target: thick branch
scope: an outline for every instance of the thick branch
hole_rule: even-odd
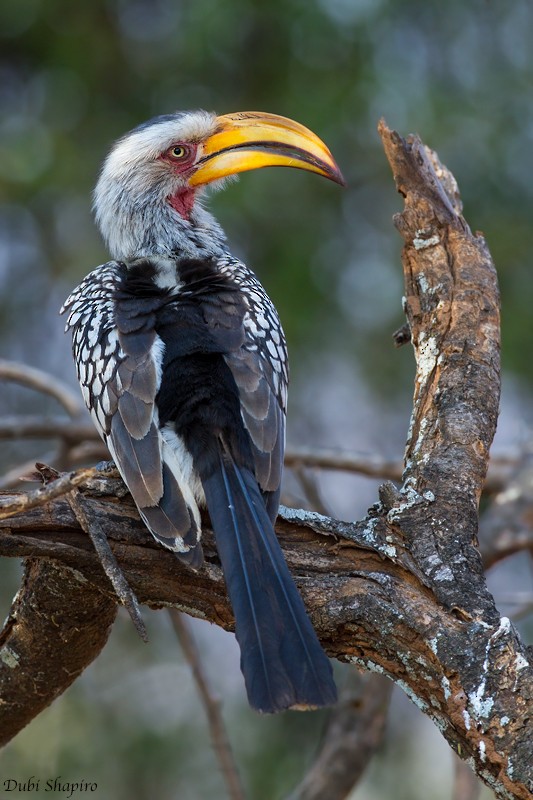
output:
[[[406,283],[406,307],[417,364],[414,402],[402,490],[388,484],[381,488],[379,501],[366,519],[352,525],[311,513],[285,509],[276,527],[284,552],[320,637],[330,655],[390,676],[436,724],[456,752],[466,759],[500,798],[529,798],[533,789],[533,766],[531,760],[533,681],[531,657],[508,619],[500,617],[485,583],[480,554],[476,546],[478,502],[487,468],[488,454],[496,422],[499,392],[499,339],[498,292],[494,269],[482,236],[472,234],[460,214],[453,179],[416,137],[406,141],[381,124],[380,130],[397,185],[405,199],[405,210],[395,221],[405,240],[403,259]],[[169,604],[230,629],[234,624],[210,531],[205,532],[206,567],[197,575],[181,566],[171,554],[157,547],[140,522],[130,499],[114,497],[118,484],[102,479],[100,488],[83,489],[88,513],[106,529],[116,557],[139,600],[155,607]],[[48,505],[31,508],[0,523],[0,554],[51,558],[77,570],[93,586],[107,594],[109,585],[86,536],[81,533],[68,502],[58,497]],[[38,652],[25,665],[30,672],[40,665]]]
[[[527,728],[528,705],[533,697],[533,676],[526,651],[508,620],[493,626],[483,620],[469,620],[439,603],[409,555],[396,527],[378,516],[352,525],[315,514],[286,509],[279,519],[277,529],[282,547],[321,639],[331,656],[354,662],[391,676],[437,724],[460,754],[480,757],[480,744],[483,740],[484,776],[501,772],[508,757],[531,772],[529,756],[531,730]],[[196,575],[152,542],[128,498],[103,497],[105,480],[98,495],[85,495],[89,515],[104,526],[126,577],[140,601],[155,608],[171,605],[232,630],[233,620],[212,536],[205,530],[206,568]],[[83,574],[90,584],[106,593],[110,586],[87,537],[82,534],[67,500],[57,499],[49,506],[39,507],[0,523],[0,555],[53,558]],[[515,797],[528,797],[510,782]],[[109,480],[109,491],[114,492],[116,482]]]
[[[23,582],[0,636],[0,745],[7,743],[29,722],[69,686],[100,652],[107,640],[117,609],[114,598],[105,595],[89,583],[82,572],[55,561],[27,559]]]
[[[379,128],[399,192],[405,196],[405,211],[394,220],[405,241],[402,257],[405,281],[405,305],[417,362],[413,411],[406,453],[404,494],[422,499],[426,491],[427,520],[419,513],[402,515],[402,526],[419,565],[432,580],[437,597],[448,606],[462,608],[471,616],[488,615],[494,623],[499,617],[486,587],[477,544],[478,504],[487,470],[488,456],[496,426],[499,401],[499,297],[496,274],[483,237],[473,236],[463,218],[457,214],[434,170],[445,170],[415,136],[406,142],[383,125]]]

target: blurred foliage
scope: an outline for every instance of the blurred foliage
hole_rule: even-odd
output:
[[[390,218],[400,207],[375,129],[380,116],[403,134],[418,131],[457,176],[470,225],[484,231],[499,269],[503,303],[503,356],[506,370],[531,383],[531,294],[533,134],[533,6],[530,2],[385,0],[271,0],[267,3],[242,0],[93,0],[88,4],[57,0],[1,0],[0,9],[0,354],[37,364],[72,380],[73,372],[57,309],[71,287],[106,256],[91,220],[90,195],[99,164],[112,140],[144,119],[174,109],[202,107],[222,112],[255,109],[284,113],[310,126],[328,142],[349,182],[345,191],[307,174],[269,169],[245,177],[212,200],[212,207],[229,234],[233,250],[257,270],[279,309],[289,339],[296,396],[306,394],[306,377],[341,359],[336,379],[349,364],[379,398],[379,411],[411,393],[412,361],[408,347],[397,353],[390,344],[390,333],[402,323],[400,243]],[[124,711],[145,692],[140,680],[132,696],[103,710],[101,694],[87,677],[15,741],[0,763],[1,775],[30,773],[47,762],[66,776],[80,772],[106,788],[99,797],[223,797],[199,709],[160,730]],[[253,798],[282,797],[310,757],[321,723],[318,716],[256,721],[243,709],[231,713],[231,724],[246,731],[239,744]],[[415,800],[429,796],[418,776],[401,767],[404,796]],[[102,661],[110,672],[125,647],[117,633]],[[130,644],[122,671],[129,674],[138,644]],[[450,794],[444,781],[441,795],[434,783],[430,795],[437,800]],[[98,663],[87,674],[100,674]]]
[[[0,65],[0,235],[2,239],[0,274],[4,299],[1,323],[10,332],[16,318],[28,308],[27,284],[61,277],[67,287],[106,257],[90,220],[89,195],[99,165],[112,139],[151,115],[178,108],[204,107],[222,112],[252,108],[271,110],[303,120],[327,140],[343,169],[350,186],[346,192],[308,175],[271,170],[242,178],[239,184],[213,199],[213,207],[227,229],[235,249],[245,256],[263,278],[280,309],[292,347],[322,344],[327,330],[343,320],[343,334],[331,339],[361,357],[368,379],[383,387],[406,372],[404,361],[380,338],[401,320],[399,240],[390,223],[391,212],[398,208],[375,128],[380,115],[403,133],[417,130],[459,177],[469,221],[486,233],[500,271],[505,318],[504,355],[507,367],[529,377],[533,327],[527,324],[530,280],[528,258],[533,242],[529,221],[533,109],[528,101],[533,81],[530,41],[533,34],[533,9],[527,0],[504,4],[483,0],[447,3],[383,0],[279,0],[254,4],[245,0],[184,2],[173,0],[98,0],[89,4],[70,4],[63,0],[4,0],[0,9],[1,60]],[[30,299],[39,309],[41,284]],[[380,348],[381,369],[376,369],[376,347]]]

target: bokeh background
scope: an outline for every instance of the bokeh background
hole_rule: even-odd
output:
[[[234,251],[256,270],[280,311],[291,352],[292,377],[288,444],[346,449],[401,460],[409,417],[414,366],[411,348],[394,349],[390,334],[402,324],[400,241],[390,219],[400,206],[375,128],[381,115],[402,134],[418,132],[457,176],[470,226],[484,231],[499,271],[502,293],[504,390],[495,452],[516,453],[529,446],[533,421],[532,373],[533,127],[533,6],[530,2],[386,0],[180,0],[1,0],[0,19],[0,356],[38,367],[75,386],[69,343],[57,311],[74,284],[107,256],[91,220],[90,193],[110,141],[148,117],[171,110],[202,107],[214,111],[267,110],[294,117],[321,134],[335,154],[349,184],[345,190],[298,170],[266,170],[249,174],[212,199],[211,208],[225,227]],[[98,797],[179,800],[226,796],[208,737],[204,714],[166,614],[146,612],[151,644],[144,646],[120,616],[105,651],[70,690],[29,726],[0,754],[0,781],[38,776],[98,782]],[[211,679],[222,698],[229,731],[250,798],[268,800],[286,796],[314,757],[327,715],[323,713],[259,719],[246,705],[233,637],[200,621],[193,626]],[[451,752],[432,725],[396,690],[384,746],[353,796],[358,800],[450,798],[453,773]],[[326,472],[318,477],[322,498],[337,517],[358,519],[376,498],[377,481]],[[532,593],[531,561],[520,556],[501,565],[490,578],[501,612],[511,616]],[[6,383],[0,385],[0,414],[59,412],[52,400]],[[1,473],[29,458],[42,459],[49,442],[1,443]],[[20,578],[17,564],[1,564],[0,613],[6,614]],[[299,485],[288,475],[286,490],[296,504],[301,501]],[[520,614],[520,631],[532,641],[531,615]]]

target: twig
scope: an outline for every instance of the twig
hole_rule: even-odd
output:
[[[360,779],[383,738],[393,683],[386,677],[371,674],[361,675],[355,670],[351,670],[341,693],[338,705],[332,709],[327,730],[318,755],[304,779],[290,796],[289,800],[344,800]]]
[[[62,417],[32,415],[22,416],[14,415],[0,417],[0,439],[38,439],[61,438],[68,442],[77,443],[86,440],[101,440],[93,424],[68,420]]]
[[[92,463],[102,461],[109,457],[109,451],[102,441],[96,442],[87,441],[76,446],[69,448],[67,455],[69,465],[73,466],[80,463]]]
[[[465,762],[460,760],[458,757],[454,757],[454,779],[452,800],[476,800],[479,796],[481,788],[481,783],[475,774]]]
[[[83,408],[81,400],[66,384],[42,370],[6,360],[0,358],[0,379],[16,382],[55,398],[63,407],[72,418],[82,414]]]
[[[533,613],[533,603],[526,603],[522,607],[518,609],[511,615],[511,619],[515,622],[523,619],[529,616]]]
[[[533,527],[532,520],[533,494],[533,454],[528,453],[523,458],[505,487],[494,499],[481,518],[479,532],[480,548],[486,565],[491,566],[497,561],[520,550],[529,549],[533,553]]]
[[[231,800],[245,800],[245,795],[240,778],[222,716],[220,710],[220,701],[214,696],[203,668],[199,652],[191,632],[189,624],[181,612],[176,609],[170,608],[169,613],[172,623],[186,659],[191,669],[196,686],[207,717],[213,746]]]
[[[363,454],[316,448],[293,447],[287,449],[285,456],[285,466],[292,468],[300,466],[313,467],[337,471],[355,472],[369,477],[384,478],[400,481],[402,474],[402,466],[399,460],[389,460],[375,457],[368,454]]]
[[[13,467],[0,478],[0,490],[3,490],[19,486],[21,479],[32,473],[35,468],[35,457]],[[46,463],[55,464],[59,452],[55,450],[43,454],[38,460]],[[1,506],[0,511],[1,514]]]
[[[127,582],[119,565],[111,549],[104,531],[95,518],[90,520],[85,511],[82,498],[78,489],[74,488],[67,496],[69,504],[81,527],[90,537],[103,568],[113,587],[115,592],[121,603],[126,609],[139,635],[144,642],[149,642],[145,626],[136,596]]]
[[[305,498],[310,509],[324,515],[330,515],[330,511],[322,499],[316,477],[308,472],[301,464],[293,467],[294,473],[304,493]]]
[[[367,454],[316,448],[293,447],[287,449],[285,456],[285,466],[291,468],[299,466],[312,467],[336,471],[352,472],[372,478],[387,479],[398,482],[402,481],[403,466],[399,460],[386,459]],[[488,477],[485,482],[484,491],[494,493],[501,490],[506,486],[508,470],[520,462],[521,456],[500,456],[491,458]]]
[[[404,323],[400,328],[395,331],[392,335],[393,340],[396,347],[399,348],[411,342],[411,331],[408,323]]]
[[[0,499],[0,520],[4,519],[43,505],[56,498],[67,493],[99,473],[92,467],[84,468],[74,472],[65,473],[55,480],[42,488],[23,494],[17,494],[14,498]]]
[[[291,468],[303,467],[356,473],[370,478],[387,479],[398,482],[402,480],[403,466],[399,460],[388,459],[369,454],[318,448],[296,447],[289,447],[285,454],[285,466]],[[84,442],[94,443],[99,455],[105,447],[92,424],[68,420],[54,416],[23,415],[0,417],[0,439],[40,439],[59,438],[72,445]],[[488,476],[483,491],[490,493],[500,491],[506,486],[508,473],[511,468],[517,468],[523,456],[502,456],[491,458]],[[88,450],[88,459],[92,451]]]

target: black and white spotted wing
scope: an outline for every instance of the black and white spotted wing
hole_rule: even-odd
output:
[[[198,474],[211,470],[207,443],[224,434],[235,458],[245,464],[251,455],[250,466],[262,491],[272,521],[277,513],[284,451],[286,394],[288,381],[286,345],[277,313],[255,276],[240,262],[228,256],[216,261],[178,261],[147,259],[127,266],[112,261],[92,272],[69,297],[62,310],[69,313],[66,329],[72,329],[74,355],[83,396],[95,423],[132,494],[143,519],[156,538],[191,563],[200,563],[200,520],[197,503],[204,498]],[[221,358],[229,369],[238,395],[237,419],[230,416],[232,390],[220,368]],[[218,370],[217,380],[213,381],[212,370]]]
[[[267,499],[267,507],[273,523],[277,515],[285,444],[285,424],[288,382],[288,360],[286,342],[276,309],[254,274],[241,263],[231,258],[221,265],[222,274],[230,273],[239,285],[247,306],[243,321],[244,337],[243,346],[224,356],[238,386],[240,395],[242,419],[250,437],[256,478]]]
[[[127,273],[125,266],[116,262],[109,262],[90,273],[65,302],[61,313],[68,312],[66,330],[72,330],[74,359],[83,396],[96,427],[104,440],[148,527],[159,541],[193,566],[198,566],[203,558],[198,542],[201,530],[198,508],[184,470],[184,464],[159,427],[158,413],[155,401],[161,380],[161,365],[164,347],[155,330],[155,313],[160,302],[134,301],[117,313],[117,300]]]

